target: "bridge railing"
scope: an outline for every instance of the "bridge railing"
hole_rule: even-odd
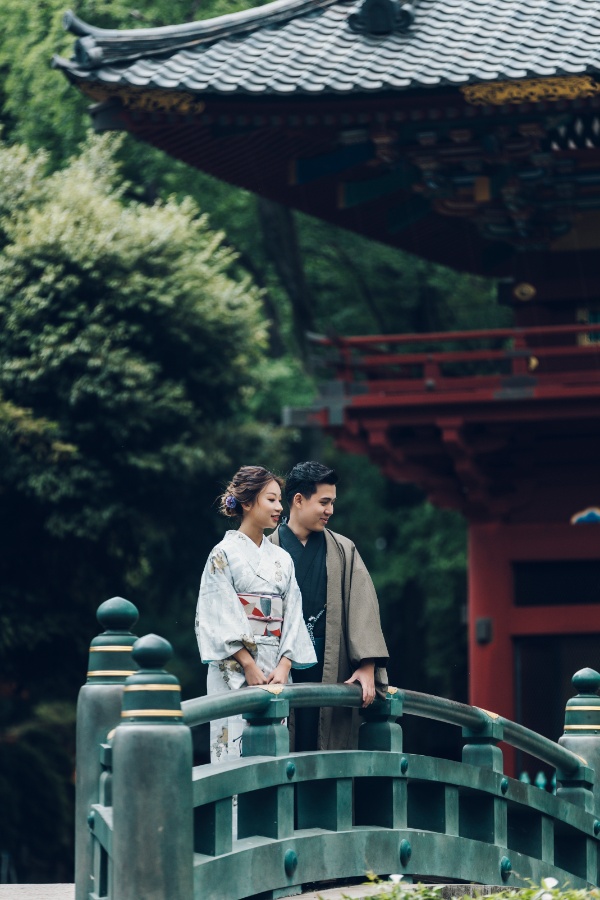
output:
[[[401,872],[405,877],[513,885],[551,875],[575,887],[598,884],[598,839],[600,824],[593,786],[600,731],[600,675],[585,669],[573,679],[580,693],[568,705],[566,735],[559,745],[495,714],[437,697],[391,688],[389,694],[364,710],[357,751],[291,753],[285,720],[291,708],[305,706],[361,706],[361,688],[351,685],[303,685],[257,687],[181,702],[177,680],[164,670],[171,646],[154,635],[136,641],[127,671],[138,670],[124,679],[119,718],[108,721],[101,695],[112,686],[95,681],[83,688],[82,723],[78,727],[78,769],[96,769],[96,787],[87,797],[78,796],[78,811],[85,809],[85,819],[77,822],[76,900],[184,900],[290,896],[305,883],[377,873]],[[461,763],[405,753],[400,719],[406,713],[461,726],[465,741]],[[241,713],[246,717],[242,760],[192,767],[191,728],[211,720]],[[557,796],[504,775],[500,742],[505,741],[557,768]],[[98,639],[102,648],[89,656],[125,653],[129,633],[111,627]],[[103,663],[94,672],[117,672]]]
[[[413,393],[423,390],[439,392],[475,389],[474,376],[481,388],[492,388],[508,376],[522,377],[534,374],[540,385],[560,384],[564,389],[575,389],[585,371],[595,384],[598,380],[597,358],[600,324],[585,323],[469,331],[345,337],[310,336],[312,343],[325,349],[322,362],[335,371],[339,380],[349,383],[366,379],[374,392]]]

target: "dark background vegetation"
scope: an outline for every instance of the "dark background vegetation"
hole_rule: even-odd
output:
[[[317,457],[339,469],[341,479],[334,528],[355,539],[377,585],[391,656],[390,683],[466,700],[465,527],[459,515],[431,507],[413,486],[390,483],[365,459],[341,454],[320,434],[281,428],[281,407],[309,403],[315,395],[319,372],[303,337],[305,330],[343,334],[433,331],[503,325],[490,283],[444,270],[297,214],[220,183],[128,138],[89,137],[86,102],[49,64],[53,53],[71,54],[72,38],[60,26],[65,0],[4,0],[0,48],[0,423],[0,841],[4,878],[9,869],[23,882],[72,881],[74,706],[86,669],[87,646],[98,629],[94,610],[107,597],[125,595],[141,610],[137,633],[158,632],[173,642],[173,665],[187,698],[203,692],[204,675],[192,631],[197,588],[205,557],[226,526],[215,514],[214,498],[239,464],[259,462],[283,473],[299,459]],[[129,28],[175,23],[230,12],[244,5],[234,0],[141,0],[135,9],[126,2],[88,1],[72,4],[77,15],[100,26]],[[408,728],[408,749],[431,750],[436,733]]]

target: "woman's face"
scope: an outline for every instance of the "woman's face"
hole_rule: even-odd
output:
[[[258,495],[253,505],[243,504],[244,514],[244,520],[249,521],[262,529],[273,529],[278,525],[281,512],[283,508],[281,501],[281,491],[280,487],[276,481],[272,479],[262,490]]]

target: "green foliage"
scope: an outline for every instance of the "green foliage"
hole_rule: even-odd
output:
[[[0,803],[3,813],[0,819],[0,845],[4,853],[8,853],[17,872],[26,872],[31,882],[46,881],[50,875],[46,860],[52,860],[51,874],[58,882],[72,879],[72,823],[74,803],[74,707],[63,702],[39,705],[27,721],[17,726],[0,729]],[[14,789],[15,785],[21,786],[18,795]]]
[[[40,159],[0,147],[0,169],[9,168],[30,198],[7,198],[0,219],[6,242],[0,259],[0,451],[4,463],[0,477],[3,529],[9,536],[1,572],[6,591],[1,612],[8,624],[1,634],[2,648],[19,669],[39,643],[73,630],[73,611],[79,603],[88,611],[117,588],[161,606],[165,590],[182,591],[182,576],[173,577],[186,553],[198,552],[197,529],[219,487],[216,482],[233,463],[241,443],[259,456],[266,443],[276,459],[279,434],[268,426],[259,429],[244,413],[248,395],[254,394],[267,336],[258,293],[248,280],[235,280],[229,273],[235,257],[190,201],[124,205],[108,140],[95,140],[69,166],[31,184],[30,173]],[[26,545],[37,565],[23,566],[17,551]],[[184,569],[183,584],[188,587],[189,558]],[[28,599],[17,620],[14,609]],[[87,639],[92,619],[83,628]]]
[[[396,671],[396,682],[421,690],[425,681],[429,692],[456,699],[463,699],[466,652],[465,618],[463,614],[466,592],[466,531],[464,522],[456,512],[438,509],[426,502],[404,508],[399,522],[397,515],[388,510],[388,528],[389,540],[385,552],[388,556],[385,567],[375,574],[387,626],[386,632],[392,645],[400,645],[405,652],[398,655],[405,661],[401,671]],[[417,639],[418,655],[412,649]]]
[[[413,884],[402,881],[402,875],[390,875],[391,886],[387,889],[387,883],[383,882],[374,875],[369,875],[367,884],[377,885],[376,893],[369,895],[367,886],[363,900],[417,900],[441,900],[442,896],[446,897],[451,896],[453,900],[457,900],[466,896],[475,900],[492,897],[496,900],[599,900],[600,892],[599,888],[583,889],[573,889],[566,885],[561,888],[554,877],[543,878],[540,885],[525,882],[519,887],[502,889],[494,888],[491,892],[483,888],[469,888],[467,894],[458,888],[453,896],[449,894],[447,885],[423,884]]]
[[[495,305],[493,284],[483,279],[454,272],[386,246],[367,241],[361,236],[335,228],[306,216],[299,216],[300,241],[311,295],[316,299],[316,328],[324,333],[353,334],[419,332],[451,330],[499,326],[508,322],[509,313]]]
[[[439,509],[424,501],[420,492],[412,486],[390,483],[376,468],[362,457],[339,453],[326,444],[317,454],[338,470],[340,477],[335,515],[331,521],[332,529],[353,536],[374,580],[380,602],[383,629],[392,652],[389,667],[390,683],[411,689],[433,693],[466,702],[466,632],[464,618],[466,595],[466,526],[461,516],[453,511]]]
[[[62,22],[64,13],[68,6],[63,0],[46,0],[42,3],[25,3],[20,0],[4,0],[2,7],[2,32],[0,36],[0,100],[6,135],[12,140],[24,142],[34,149],[47,148],[54,164],[59,165],[75,152],[85,135],[88,125],[85,111],[90,102],[71,86],[62,75],[51,71],[50,65],[53,55],[71,56],[73,36],[65,32]],[[79,17],[100,27],[113,28],[140,28],[173,24],[222,14],[258,4],[231,0],[146,0],[134,6],[120,0],[78,0],[69,5]]]

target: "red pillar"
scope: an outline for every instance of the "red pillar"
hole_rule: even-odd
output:
[[[502,526],[498,523],[471,525],[469,531],[469,639],[470,703],[511,718],[514,713],[514,686],[512,672],[512,650],[509,624],[512,601],[512,580]],[[484,623],[489,623],[490,633],[482,636],[485,640],[477,640],[477,630],[486,628]]]
[[[507,553],[505,528],[499,523],[470,524],[469,532],[469,703],[514,720],[514,666],[512,641],[509,624],[513,593],[511,571]],[[503,747],[505,754],[505,771],[512,771],[513,757],[511,749]]]
[[[513,579],[513,562],[529,562],[591,560],[600,558],[600,525],[540,524],[513,524],[490,523],[469,525],[469,666],[470,704],[515,720],[515,677],[514,642],[516,638],[540,635],[571,635],[600,634],[600,604],[585,604],[578,602],[576,583],[564,603],[549,605],[515,605]],[[514,759],[512,752],[505,748],[505,769],[512,773]],[[582,666],[590,663],[582,660]]]

